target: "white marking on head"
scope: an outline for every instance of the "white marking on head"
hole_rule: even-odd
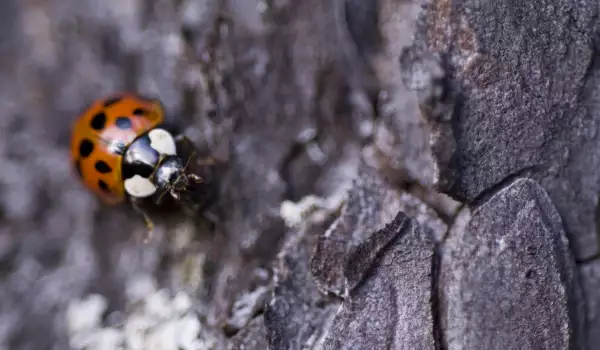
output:
[[[136,174],[136,175],[131,178],[124,180],[124,186],[126,190],[130,195],[135,197],[142,198],[150,196],[155,193],[157,189],[152,182],[148,179]]]
[[[147,134],[151,141],[150,146],[161,154],[168,155],[176,155],[176,145],[172,135],[167,131],[163,129],[158,128],[152,130]]]

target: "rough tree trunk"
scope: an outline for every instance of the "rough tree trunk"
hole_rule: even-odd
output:
[[[180,349],[592,349],[600,348],[600,275],[598,233],[600,70],[597,61],[598,6],[594,1],[432,0],[424,4],[402,0],[153,0],[22,0],[4,0],[0,6],[0,107],[0,277],[0,349],[65,349],[86,342],[105,342],[103,349],[117,349],[117,343],[133,340],[132,319],[154,322],[159,316],[141,313],[132,300],[145,300],[155,312],[179,292],[178,306],[189,296],[193,311],[185,311],[197,329],[175,326],[174,333],[199,339],[198,346]],[[104,208],[74,177],[67,152],[71,122],[90,100],[118,90],[131,90],[161,98],[170,119],[186,125],[189,138],[228,162],[222,176],[215,231],[182,215],[164,215],[150,244],[142,244],[143,222],[128,208]],[[163,349],[178,349],[164,332],[138,336]],[[154,280],[167,294],[153,290]]]

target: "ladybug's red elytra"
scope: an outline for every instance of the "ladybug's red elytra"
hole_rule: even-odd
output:
[[[72,162],[83,183],[108,205],[130,202],[133,206],[144,218],[149,231],[152,232],[153,224],[143,206],[144,202],[159,204],[163,198],[167,194],[177,202],[189,192],[198,189],[194,187],[206,185],[206,177],[211,173],[206,168],[214,164],[214,158],[210,157],[197,164],[202,164],[201,175],[189,171],[188,166],[196,153],[185,154],[183,145],[192,144],[175,126],[164,123],[164,111],[160,102],[154,99],[148,99],[132,93],[120,93],[93,102],[79,117],[72,126],[71,149]],[[207,194],[206,189],[199,189],[200,193]]]

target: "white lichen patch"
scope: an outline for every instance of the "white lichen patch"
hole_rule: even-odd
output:
[[[77,350],[121,350],[202,350],[215,349],[216,341],[208,336],[203,335],[201,323],[192,308],[193,304],[191,299],[187,294],[180,292],[174,295],[165,289],[157,289],[157,285],[153,278],[146,276],[141,276],[130,281],[126,288],[125,295],[127,299],[126,314],[122,324],[110,327],[101,325],[102,316],[106,309],[108,303],[104,297],[97,295],[91,295],[81,300],[73,301],[69,306],[67,312],[67,323],[71,348]]]
[[[258,310],[263,307],[269,295],[270,289],[264,286],[262,286],[251,292],[245,294],[238,298],[232,308],[232,316],[228,319],[227,323],[230,328],[241,329],[248,324]]]
[[[71,303],[67,309],[66,314],[68,331],[71,333],[79,333],[93,330],[99,326],[101,317],[107,306],[107,302],[105,298],[99,295],[90,295],[83,299]]]
[[[296,228],[300,227],[305,220],[309,219],[313,222],[321,222],[327,218],[330,215],[340,209],[344,202],[347,190],[347,186],[341,186],[340,189],[328,198],[323,198],[312,195],[306,196],[297,202],[288,201],[288,200],[283,201],[280,207],[280,215],[288,227]]]

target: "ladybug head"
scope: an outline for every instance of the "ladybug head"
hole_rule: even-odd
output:
[[[169,193],[174,199],[178,200],[181,193],[187,190],[190,183],[190,181],[197,183],[202,182],[202,178],[194,174],[189,174],[185,171],[187,170],[187,165],[184,165],[180,157],[173,155],[165,157],[157,168],[155,174],[155,183],[159,190],[164,194]]]

